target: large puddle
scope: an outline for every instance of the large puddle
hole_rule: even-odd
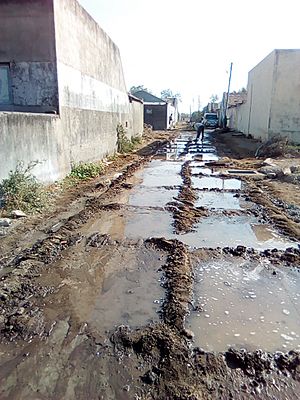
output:
[[[238,263],[218,260],[198,265],[195,271],[195,285],[194,294],[197,311],[192,311],[188,321],[189,328],[194,332],[195,336],[194,340],[196,345],[211,351],[224,351],[230,346],[252,350],[259,348],[268,351],[274,351],[278,350],[285,351],[300,347],[300,272],[295,269],[270,267],[267,263],[243,262]]]
[[[51,271],[51,278],[55,274],[59,274],[58,280],[61,286],[60,297],[55,293],[55,303],[49,302],[46,312],[55,320],[60,313],[60,317],[70,315],[76,320],[88,324],[91,330],[103,335],[108,331],[115,329],[119,325],[129,325],[133,327],[143,326],[150,322],[159,320],[159,313],[164,295],[164,290],[161,285],[162,274],[161,269],[165,262],[165,256],[153,249],[146,248],[143,244],[139,246],[126,246],[114,244],[105,246],[98,249],[90,246],[82,250],[78,249],[55,264]]]

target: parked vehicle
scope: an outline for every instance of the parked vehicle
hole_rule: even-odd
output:
[[[210,128],[217,128],[219,124],[218,121],[218,117],[217,113],[205,113],[204,116],[203,122],[205,127]]]

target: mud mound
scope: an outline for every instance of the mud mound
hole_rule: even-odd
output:
[[[256,157],[278,157],[284,155],[288,143],[288,139],[279,135],[277,135],[268,140],[258,147],[255,154]]]

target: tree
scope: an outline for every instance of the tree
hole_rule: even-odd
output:
[[[171,89],[165,89],[161,91],[161,98],[164,99],[170,97],[174,97],[178,99],[179,100],[181,100],[181,96],[180,93],[176,93],[175,95]]]
[[[150,93],[152,92],[143,85],[139,85],[137,86],[132,86],[129,91],[132,95],[133,94],[139,91],[146,91]]]
[[[211,103],[216,103],[219,99],[218,95],[216,94],[212,94],[214,95],[211,95],[210,99]]]

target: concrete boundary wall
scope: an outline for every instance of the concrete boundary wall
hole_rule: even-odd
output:
[[[109,37],[80,5],[76,0],[15,0],[4,7],[7,19],[18,17],[21,22],[24,36],[27,28],[31,39],[25,63],[23,55],[25,52],[15,40],[8,45],[4,61],[15,54],[20,54],[20,68],[15,69],[15,77],[21,105],[27,108],[39,106],[57,106],[58,115],[36,114],[13,112],[0,112],[0,180],[8,176],[9,171],[14,169],[20,160],[26,164],[37,160],[41,162],[33,171],[39,180],[47,183],[60,179],[70,172],[72,163],[97,161],[117,150],[117,126],[122,123],[129,138],[143,133],[143,104],[129,101],[125,83],[119,49]],[[41,36],[48,42],[33,46],[36,21],[40,24],[46,21],[47,32]],[[6,29],[14,29],[13,24],[9,24]],[[34,87],[39,88],[37,93],[30,89]],[[30,72],[34,65],[34,77]],[[9,30],[6,34],[9,42]],[[26,25],[22,22],[25,17]]]
[[[246,134],[250,134],[256,139],[266,140],[275,135],[280,135],[285,136],[292,142],[300,144],[300,49],[280,49],[273,51],[249,72],[247,92],[247,103],[240,106],[233,107],[228,110],[230,128],[238,130]]]
[[[19,113],[8,113],[0,112],[0,158],[1,162],[0,175],[1,180],[7,177],[10,170],[14,170],[18,162],[22,161],[26,167],[32,161],[39,161],[39,164],[34,168],[33,172],[39,180],[46,182],[52,182],[61,178],[68,172],[70,167],[69,156],[64,138],[60,133],[61,121],[59,117],[54,115]]]

